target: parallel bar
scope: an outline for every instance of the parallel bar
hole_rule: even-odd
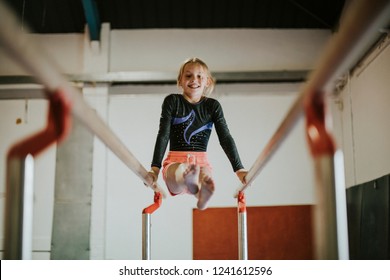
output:
[[[33,179],[33,156],[37,155],[55,142],[59,142],[65,138],[68,134],[71,123],[70,114],[70,105],[64,97],[61,91],[48,96],[49,100],[48,117],[46,127],[16,143],[9,149],[7,156],[6,205],[4,247],[4,259],[18,259],[31,258],[32,245]]]
[[[246,207],[245,196],[243,192],[239,192],[237,200],[238,216],[238,240],[239,260],[247,260],[248,258],[248,250],[247,229],[247,216]]]
[[[288,135],[302,114],[303,104],[304,100],[313,92],[323,93],[329,91],[336,79],[342,74],[349,70],[367,50],[372,42],[379,37],[379,30],[389,23],[390,15],[390,1],[384,0],[371,1],[366,0],[352,2],[347,14],[341,23],[340,29],[328,43],[325,49],[324,54],[319,61],[318,65],[309,77],[307,83],[281,123],[249,171],[246,177],[247,183],[241,185],[237,191],[236,197],[239,191],[244,191],[251,184],[274,153],[278,147]]]
[[[22,250],[23,246],[22,242],[23,238],[23,209],[24,187],[23,183],[24,179],[24,163],[22,159],[14,159],[7,162],[7,186],[6,193],[7,193],[5,209],[5,226],[4,238],[7,242],[4,241],[4,252],[3,259],[13,260],[22,259],[23,255]]]
[[[151,258],[151,214],[153,213],[161,206],[162,202],[162,198],[160,193],[156,192],[155,191],[154,198],[154,203],[142,210],[142,259],[145,260],[150,260]]]
[[[335,166],[334,162],[336,151],[336,146],[333,138],[326,126],[326,111],[324,98],[324,94],[318,94],[314,92],[305,102],[306,130],[308,145],[315,165],[315,180],[316,200],[313,213],[313,227],[315,250],[315,257],[318,259],[340,259],[339,247],[348,247],[348,238],[343,238],[346,244],[342,244],[343,240],[339,236],[344,232],[339,230],[339,225],[343,224],[347,225],[347,220],[341,220],[337,213],[341,209],[338,209],[336,201],[339,200],[339,205],[343,205],[346,209],[345,188],[345,183],[341,185],[336,185],[335,173],[344,173],[344,168],[340,169],[336,169],[344,166]],[[339,191],[345,193],[341,197],[336,191],[336,187],[342,187]]]
[[[151,258],[151,214],[147,213],[143,213],[142,216],[142,260],[150,260]]]
[[[239,229],[238,233],[239,237],[239,260],[248,260],[248,255],[247,236],[247,213],[245,212],[241,212],[243,213],[238,213],[238,223]]]
[[[336,196],[334,186],[334,175],[333,156],[329,155],[325,155],[318,157],[314,160],[316,187],[316,203],[313,210],[313,228],[315,255],[315,259],[326,260],[335,260],[339,258],[338,251],[337,223],[336,206]]]
[[[24,33],[21,33],[18,27],[20,25],[10,10],[6,7],[4,3],[0,1],[0,17],[2,20],[0,27],[0,44],[8,53],[11,56],[36,78],[37,82],[41,84],[46,88],[48,92],[55,92],[59,89],[63,89],[67,97],[73,104],[73,114],[93,133],[126,165],[148,186],[165,196],[165,194],[159,186],[153,184],[152,180],[147,171],[135,157],[98,115],[84,100],[80,92],[69,85],[68,81],[63,77],[53,61],[47,55],[42,52],[42,48],[27,38]]]
[[[343,154],[341,150],[337,150],[334,155],[333,159],[334,171],[334,179],[336,202],[336,211],[337,227],[338,249],[338,258],[341,260],[349,260],[349,250],[348,227],[347,209],[346,186],[345,187],[344,161]]]
[[[4,244],[4,259],[12,260],[31,259],[32,257],[32,229],[33,193],[33,160],[31,154],[24,158],[14,158],[8,161],[7,162],[7,196],[5,210],[5,229]]]
[[[33,241],[33,216],[34,194],[34,160],[32,155],[27,155],[24,161],[24,178],[23,211],[23,219],[22,242],[22,260],[31,260],[33,247],[32,245]]]

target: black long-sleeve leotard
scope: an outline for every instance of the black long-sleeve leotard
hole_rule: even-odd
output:
[[[229,131],[220,103],[216,100],[212,98],[203,98],[200,102],[193,104],[189,102],[180,94],[170,94],[163,101],[159,129],[156,141],[152,163],[151,165],[161,168],[162,160],[169,141],[170,145],[170,151],[191,151],[206,152],[213,125],[214,123],[218,138],[220,143],[231,164],[234,171],[236,171],[243,168],[234,140]]]

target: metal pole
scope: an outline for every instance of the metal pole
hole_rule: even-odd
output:
[[[24,187],[23,210],[23,223],[22,242],[23,246],[22,247],[22,259],[26,260],[28,259],[32,259],[32,255],[33,225],[33,215],[34,193],[34,182],[33,184],[34,176],[34,160],[31,154],[26,156],[24,163],[24,181],[23,183]]]
[[[317,202],[314,209],[313,221],[314,227],[315,257],[318,259],[349,259],[348,232],[348,224],[347,217],[346,200],[343,157],[342,152],[339,150],[332,155],[325,155],[315,159],[316,191]]]
[[[243,192],[240,192],[238,196],[238,242],[239,256],[239,260],[247,260],[248,258],[247,234],[247,215],[246,210],[245,197]]]
[[[247,238],[247,213],[245,212],[241,212],[243,213],[238,213],[239,229],[239,237],[238,235],[239,241],[239,259],[242,260],[247,260],[248,258]]]
[[[33,159],[31,155],[29,155],[25,158],[10,158],[7,162],[7,176],[6,205],[4,247],[4,259],[13,260],[28,259],[32,259],[32,238],[33,214]]]
[[[150,260],[151,256],[151,233],[151,229],[150,231],[151,225],[151,215],[148,213],[143,213],[142,216],[142,259],[145,260]]]
[[[339,258],[338,251],[337,226],[336,207],[336,201],[334,185],[334,175],[333,156],[326,156],[317,157],[314,162],[315,166],[316,194],[316,202],[313,213],[313,228],[315,248],[315,258],[322,260],[334,260]]]
[[[147,213],[143,213],[142,216],[142,260],[150,260],[151,258],[151,214]]]
[[[342,150],[336,150],[334,157],[334,176],[335,180],[334,183],[335,187],[336,203],[337,229],[339,259],[344,260],[348,260],[349,258],[348,219],[347,218],[347,203],[346,192],[344,160]]]
[[[162,200],[162,196],[159,192],[155,192],[154,197],[154,203],[144,209],[143,208],[142,217],[142,259],[145,260],[150,260],[151,258],[151,214],[155,211],[161,206]]]
[[[315,257],[318,259],[348,259],[348,244],[345,184],[343,159],[342,152],[336,150],[333,138],[326,126],[327,112],[324,99],[324,95],[320,93],[314,92],[305,101],[306,125],[306,134],[311,154],[314,160],[315,168],[316,194],[317,199],[313,214],[313,228],[315,248]]]

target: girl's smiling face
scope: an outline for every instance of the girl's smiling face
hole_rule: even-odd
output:
[[[209,85],[209,79],[206,72],[201,65],[194,63],[188,63],[184,68],[179,84],[182,87],[184,96],[187,100],[193,103],[199,102],[202,97],[206,87]]]

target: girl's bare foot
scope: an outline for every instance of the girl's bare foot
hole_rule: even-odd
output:
[[[198,209],[203,210],[206,208],[207,204],[207,203],[214,192],[214,190],[215,188],[213,179],[209,176],[204,176],[202,179],[201,189],[200,189],[198,202],[197,205]]]
[[[191,164],[187,166],[183,173],[184,181],[184,182],[187,187],[189,192],[194,195],[198,193],[199,189],[199,178],[200,168],[199,166],[194,164]]]

